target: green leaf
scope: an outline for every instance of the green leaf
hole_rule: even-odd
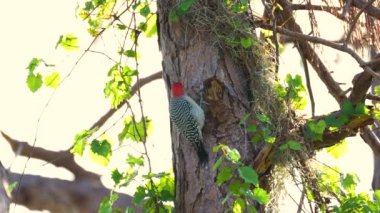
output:
[[[127,163],[131,166],[136,166],[134,165],[140,166],[144,166],[144,159],[141,155],[141,157],[135,157],[129,154],[128,153]]]
[[[259,204],[264,205],[268,203],[270,198],[269,194],[263,189],[261,188],[256,188],[253,190],[253,194],[254,200],[256,200]]]
[[[239,161],[241,157],[239,151],[236,149],[231,149],[233,150],[227,149],[226,148],[227,154],[227,158],[233,162],[234,163],[240,162]]]
[[[116,24],[117,28],[117,29],[121,30],[125,30],[127,27],[126,25],[120,24]]]
[[[241,167],[238,169],[240,177],[243,178],[246,182],[251,183],[255,185],[257,185],[259,183],[258,176],[255,170],[250,167],[244,166],[245,167]]]
[[[73,148],[69,151],[74,154],[79,154],[77,155],[82,156],[85,148],[88,142],[88,138],[93,134],[95,130],[93,129],[91,130],[84,130],[81,132],[75,135],[74,139],[74,143]]]
[[[246,37],[248,38],[240,38],[240,43],[242,47],[246,49],[251,47],[253,44],[253,39],[250,37]]]
[[[232,209],[233,213],[240,213],[244,212],[245,208],[245,203],[243,199],[241,198],[237,198],[234,202],[233,207],[232,205]]]
[[[110,201],[108,197],[104,197],[100,204],[99,209],[99,211],[97,212],[102,213],[111,213],[112,211],[112,207]]]
[[[57,88],[60,82],[60,76],[58,72],[54,71],[51,75],[45,77],[45,85],[52,88]]]
[[[323,134],[326,128],[326,122],[323,120],[321,120],[316,123],[314,122],[309,122],[306,129],[306,135],[312,139],[314,140],[318,140],[322,141],[323,137]]]
[[[257,114],[256,117],[256,119],[264,123],[271,124],[270,118],[264,114]]]
[[[270,143],[268,144],[273,144],[275,142],[276,138],[271,136],[272,137],[266,137],[264,138],[265,142]]]
[[[216,171],[224,160],[224,156],[223,156],[219,157],[219,158],[215,163],[212,168],[213,173],[215,171]]]
[[[110,158],[112,154],[111,144],[105,139],[100,141],[96,139],[92,141],[91,146],[91,151],[93,159],[98,163],[105,166],[108,165]]]
[[[144,33],[147,38],[151,38],[152,36],[157,34],[157,16],[156,14],[152,14],[147,20],[146,25],[146,29],[145,27]]]
[[[27,84],[30,90],[30,91],[34,93],[35,92],[40,88],[41,88],[42,84],[43,84],[42,75],[38,73],[37,75],[36,75],[32,73],[30,73],[27,78]]]
[[[234,180],[228,187],[231,193],[236,196],[242,195],[244,191],[249,190],[250,184],[248,183],[243,183],[239,180]]]
[[[29,62],[29,66],[28,64],[27,68],[29,71],[29,73],[33,73],[35,69],[40,63],[40,62],[43,60],[38,58],[34,58]]]
[[[380,189],[376,190],[375,189],[374,195],[374,197],[379,203],[380,199]]]
[[[179,10],[181,15],[183,15],[190,9],[192,5],[194,0],[183,0],[179,3],[178,7],[178,11]]]
[[[348,152],[348,146],[346,141],[344,140],[339,143],[338,143],[333,146],[327,148],[327,153],[328,153],[332,156],[337,159],[339,158]]]
[[[248,124],[247,129],[247,131],[251,133],[255,133],[257,130],[257,125],[253,124]]]
[[[124,56],[125,55],[128,57],[134,58],[138,55],[137,54],[134,50],[128,50],[124,52]]]
[[[355,192],[356,186],[357,188],[357,184],[359,181],[359,179],[357,175],[353,173],[348,173],[341,177],[341,183],[344,189],[349,192]]]
[[[287,143],[288,144],[290,149],[297,151],[301,150],[302,147],[300,143],[296,141],[292,140],[288,140]]]
[[[281,144],[279,148],[280,151],[283,151],[289,149],[289,146],[286,142],[285,144]]]
[[[146,141],[146,135],[150,129],[151,120],[146,117],[145,118],[144,120],[136,121],[136,123],[134,123],[131,117],[124,119],[124,128],[120,134],[119,133],[118,137],[120,144],[124,139],[128,140],[129,139],[136,142],[142,142]],[[145,132],[144,128],[145,126],[146,130]],[[144,122],[145,120],[145,124],[144,126]]]
[[[145,188],[141,186],[139,186],[138,188],[137,186],[136,192],[134,194],[133,199],[133,203],[138,206],[141,205],[142,202],[146,195],[147,195],[145,191]]]
[[[225,182],[229,180],[230,180],[233,175],[233,168],[229,167],[225,166],[227,167],[223,167],[220,171],[217,176],[217,182],[218,186],[220,186]]]
[[[247,207],[248,213],[258,213],[257,209],[252,205],[253,206],[249,205]]]
[[[19,182],[15,181],[13,182],[9,185],[8,186],[6,190],[10,195],[14,189],[15,189],[18,184],[18,183]]]
[[[376,86],[374,89],[374,91],[375,95],[380,96],[380,86]]]
[[[224,146],[226,145],[220,144],[213,147],[213,152],[216,153]]]
[[[78,42],[78,38],[75,36],[71,34],[67,34],[65,35],[61,35],[59,41],[58,40],[58,45],[64,48],[64,49],[69,51],[74,50],[78,50],[79,48]]]
[[[119,169],[114,169],[111,174],[111,177],[114,182],[116,185],[120,183],[122,178],[123,178],[123,174],[122,174],[117,170]]]
[[[145,5],[139,10],[139,12],[143,17],[147,17],[150,13],[151,12],[149,6],[149,4],[145,3],[147,4],[143,4]]]

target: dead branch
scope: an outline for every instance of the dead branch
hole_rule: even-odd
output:
[[[23,181],[20,187],[20,193],[17,193],[17,190],[13,190],[12,195],[12,202],[26,207],[32,210],[48,210],[51,212],[76,212],[89,213],[98,212],[99,204],[105,196],[110,196],[111,190],[106,188],[100,184],[96,184],[83,180],[79,180],[71,181],[59,179],[42,177],[42,176],[23,174]],[[117,193],[119,197],[118,201],[113,205],[116,207],[124,207],[133,205],[131,196],[121,193]],[[21,174],[11,173],[9,176],[10,182],[14,182],[20,179]]]
[[[26,142],[22,142],[12,138],[8,135],[2,131],[1,132],[2,136],[4,137],[11,147],[14,152],[20,150],[19,154],[23,156],[29,156],[33,158],[40,159],[50,163],[58,167],[62,167],[68,170],[73,173],[76,179],[80,179],[95,182],[100,182],[100,175],[85,170],[81,167],[75,162],[74,157],[69,151],[57,151],[59,152],[47,150],[39,147],[34,147],[30,145]]]

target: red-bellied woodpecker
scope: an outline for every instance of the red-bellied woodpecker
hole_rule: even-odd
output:
[[[175,125],[181,134],[183,134],[188,142],[189,142],[196,148],[200,163],[205,164],[208,160],[208,155],[203,145],[202,129],[204,125],[205,116],[202,108],[190,97],[183,92],[183,87],[181,83],[175,82],[172,86],[172,93],[173,97],[170,99],[169,106],[170,117],[172,121]]]

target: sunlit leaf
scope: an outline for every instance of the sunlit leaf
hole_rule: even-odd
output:
[[[333,157],[337,159],[339,158],[348,152],[348,146],[346,141],[344,140],[339,143],[338,143],[333,146],[329,147],[326,149],[329,154],[333,156]]]
[[[268,203],[270,198],[269,194],[263,189],[261,188],[256,188],[254,189],[253,190],[253,194],[254,198],[258,203],[263,205]]]
[[[96,139],[91,142],[91,152],[93,160],[101,165],[105,165],[104,166],[108,165],[111,155],[112,157],[112,153],[111,144],[105,139],[100,141]]]
[[[130,154],[128,154],[127,163],[132,166],[136,166],[135,165],[139,166],[143,166],[144,164],[144,159],[141,155],[141,157],[135,157]]]
[[[110,201],[108,197],[104,197],[99,206],[99,211],[97,212],[102,213],[112,213],[112,207]]]
[[[54,71],[52,74],[45,77],[45,85],[52,88],[57,88],[60,82],[60,76],[58,72]]]
[[[79,154],[77,155],[82,156],[86,146],[88,142],[89,137],[93,134],[95,130],[93,129],[91,130],[84,130],[81,132],[75,135],[74,139],[74,143],[73,148],[69,151],[74,154]]]
[[[232,212],[235,213],[240,213],[244,212],[245,208],[245,203],[243,199],[241,198],[237,198],[234,202],[232,208]]]
[[[59,40],[57,44],[62,47],[66,50],[78,50],[79,48],[78,42],[78,38],[75,36],[71,34],[67,34],[65,35],[61,35]]]
[[[43,83],[42,76],[42,75],[38,73],[37,75],[36,75],[32,73],[30,73],[27,78],[27,83],[28,87],[30,90],[30,91],[34,93],[35,92],[39,89],[40,89]]]

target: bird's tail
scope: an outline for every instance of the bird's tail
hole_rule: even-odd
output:
[[[204,147],[202,142],[201,142],[197,144],[197,154],[199,159],[199,163],[203,165],[207,164],[209,157],[208,159],[208,154]]]

